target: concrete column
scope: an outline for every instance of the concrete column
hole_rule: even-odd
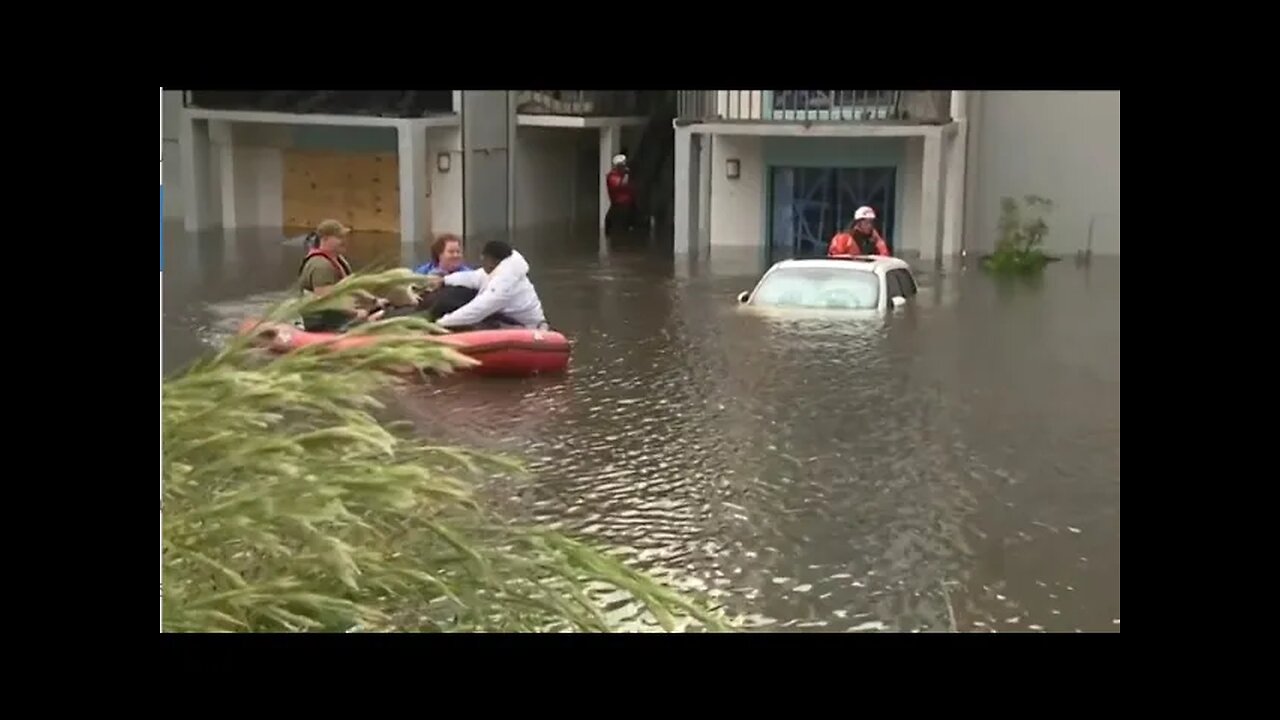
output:
[[[511,147],[512,127],[516,120],[510,95],[506,90],[463,91],[462,139],[463,159],[462,163],[463,207],[463,229],[469,241],[473,239],[481,243],[488,239],[506,236],[511,218],[510,209],[511,185],[515,180],[510,175],[512,165],[508,155],[516,149]]]
[[[698,177],[698,199],[697,203],[698,213],[697,223],[698,233],[697,246],[701,249],[704,244],[709,244],[711,213],[712,159],[713,135],[707,134],[700,137],[697,173]]]
[[[676,127],[674,131],[675,152],[674,163],[674,225],[673,250],[676,255],[686,255],[697,251],[692,241],[693,226],[695,218],[691,217],[691,204],[693,193],[697,192],[696,186],[691,180],[692,144],[692,130],[688,127]]]
[[[989,246],[990,241],[982,228],[983,210],[976,206],[982,196],[979,169],[980,148],[982,119],[982,101],[983,93],[976,91],[966,94],[965,110],[966,144],[965,209],[963,215],[964,224],[961,239],[961,251],[978,250]]]
[[[221,226],[226,232],[240,226],[239,217],[248,210],[237,205],[236,155],[231,122],[211,119],[208,124],[211,150],[217,157],[216,163],[218,174],[216,190],[220,208]]]
[[[903,167],[900,176],[904,185],[902,193],[902,205],[900,209],[896,209],[894,247],[895,254],[904,255],[909,252],[919,252],[921,240],[919,224],[921,203],[921,184],[923,161],[923,137],[914,136],[905,138]]]
[[[411,247],[426,239],[427,229],[426,225],[428,197],[426,193],[429,181],[427,166],[427,141],[425,123],[410,119],[400,121],[397,128],[398,138],[398,153],[401,219],[400,219],[401,245]]]
[[[942,257],[952,257],[958,255],[961,246],[964,227],[964,208],[965,196],[967,121],[962,120],[953,124],[952,131],[946,137],[946,175],[944,205],[942,251]]]
[[[921,259],[937,259],[940,249],[940,198],[942,178],[942,138],[940,129],[925,136],[922,163],[920,239]]]
[[[517,104],[517,91],[507,91],[506,123],[507,173],[507,208],[506,229],[508,233],[513,233],[516,226],[516,177],[516,167],[518,148],[518,120],[516,110]]]
[[[621,128],[615,125],[600,127],[599,152],[599,164],[600,172],[598,180],[599,196],[599,227],[603,231],[605,219],[610,204],[605,179],[612,166],[612,157],[619,153],[621,145]]]
[[[956,90],[951,92],[951,99],[950,106],[951,110],[950,114],[953,121],[961,121],[966,120],[968,116],[967,112],[968,92]]]
[[[211,160],[208,121],[193,118],[184,110],[179,130],[180,170],[182,175],[181,190],[184,194],[184,226],[187,231],[199,231],[212,225],[210,175]]]

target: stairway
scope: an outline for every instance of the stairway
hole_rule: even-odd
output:
[[[675,92],[655,92],[649,112],[649,118],[642,133],[640,141],[629,159],[635,188],[642,214],[655,217],[658,226],[663,227],[670,215],[673,195],[674,130],[672,124],[676,110]]]

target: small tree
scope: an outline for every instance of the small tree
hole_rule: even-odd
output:
[[[1034,195],[1028,195],[1023,198],[1025,208],[1021,206],[1015,198],[1005,196],[1001,201],[1001,215],[998,228],[999,234],[995,252],[984,260],[984,265],[993,272],[1001,274],[1026,274],[1039,271],[1052,259],[1043,252],[1042,247],[1049,228],[1043,216],[1052,210],[1053,202],[1049,199]]]

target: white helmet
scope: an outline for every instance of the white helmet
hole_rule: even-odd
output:
[[[625,164],[627,160],[626,156],[623,154],[616,154],[612,159],[612,164],[615,166]]]
[[[855,211],[854,218],[855,221],[866,219],[871,220],[876,219],[876,215],[873,209],[868,206],[862,206]]]

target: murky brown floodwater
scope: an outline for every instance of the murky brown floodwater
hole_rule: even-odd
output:
[[[638,564],[683,586],[708,590],[735,609],[779,629],[1023,631],[1120,630],[1120,260],[1095,258],[1090,268],[1058,262],[1040,283],[1002,287],[977,270],[917,271],[923,288],[916,306],[883,321],[775,320],[739,312],[734,296],[757,279],[760,263],[726,256],[693,268],[645,245],[601,247],[596,239],[518,236],[551,322],[577,342],[569,376],[521,380],[449,380],[404,399],[404,408],[432,438],[518,454],[535,470],[529,479],[495,481],[489,490],[506,510],[623,548]],[[275,232],[192,238],[169,226],[165,246],[165,365],[169,371],[197,356],[292,282],[302,251]],[[395,238],[357,243],[352,259],[398,258]]]

